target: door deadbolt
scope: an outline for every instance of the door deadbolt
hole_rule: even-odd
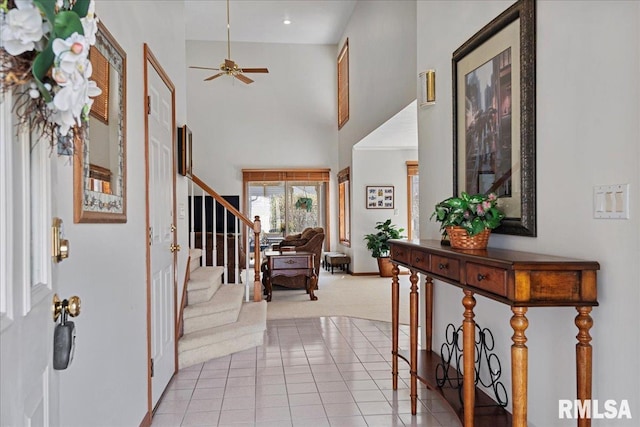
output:
[[[53,219],[52,228],[52,260],[57,263],[69,257],[69,241],[66,239],[64,239],[63,226],[63,220],[57,217]]]

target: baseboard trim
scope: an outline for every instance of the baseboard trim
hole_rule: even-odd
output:
[[[176,338],[175,340],[176,344],[176,348],[175,352],[176,356],[176,366],[178,366],[177,355],[177,344],[178,340],[183,334],[183,328],[184,318],[183,320],[184,309],[187,304],[187,293],[188,283],[190,279],[190,272],[191,256],[189,255],[187,260],[186,269],[184,280],[180,304],[179,315],[177,319],[176,326]]]

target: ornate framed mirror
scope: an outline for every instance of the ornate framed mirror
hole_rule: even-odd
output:
[[[95,45],[92,46],[89,56],[93,69],[92,78],[102,90],[102,94],[95,98],[91,111],[87,132],[83,141],[78,137],[75,142],[74,169],[74,223],[100,223],[113,222],[122,223],[127,221],[126,210],[126,54],[103,24],[99,22]]]

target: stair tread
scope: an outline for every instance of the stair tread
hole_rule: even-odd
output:
[[[189,248],[190,265],[189,269],[190,273],[191,273],[200,267],[200,261],[202,254],[202,250],[198,248]]]
[[[193,349],[188,350],[181,352],[178,360],[179,364],[179,369],[183,369],[190,366],[210,360],[246,350],[260,346],[264,344],[264,330],[259,330],[241,336],[237,336],[214,343]]]
[[[237,321],[229,324],[205,329],[183,335],[179,340],[178,346],[179,352],[186,351],[226,340],[234,337],[255,332],[266,329],[266,317],[267,305],[265,300],[258,302],[251,302],[242,304]]]
[[[184,319],[193,318],[198,316],[214,314],[229,310],[237,309],[241,305],[245,290],[245,285],[226,284],[228,285],[221,285],[215,294],[208,301],[189,305],[185,307],[183,315]]]
[[[196,290],[205,289],[212,284],[216,277],[221,277],[224,272],[224,267],[220,266],[208,266],[204,267],[200,267],[195,270],[191,272],[189,281],[187,284],[187,290]]]

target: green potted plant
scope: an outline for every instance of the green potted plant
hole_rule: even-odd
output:
[[[299,209],[305,209],[309,213],[312,209],[312,199],[309,197],[299,197],[295,204],[295,207]]]
[[[466,249],[482,249],[486,248],[491,230],[499,226],[505,215],[497,206],[498,198],[495,193],[470,195],[462,191],[460,197],[451,197],[436,204],[430,219],[435,218],[436,222],[441,222],[440,230],[449,238],[452,247]]]
[[[364,239],[367,243],[367,249],[371,251],[372,257],[376,258],[378,262],[379,272],[382,277],[391,277],[392,273],[391,274],[392,265],[389,259],[389,255],[390,247],[388,243],[388,239],[399,239],[405,237],[400,234],[405,230],[391,223],[391,218],[383,222],[377,222],[375,228],[377,232],[365,235]]]

